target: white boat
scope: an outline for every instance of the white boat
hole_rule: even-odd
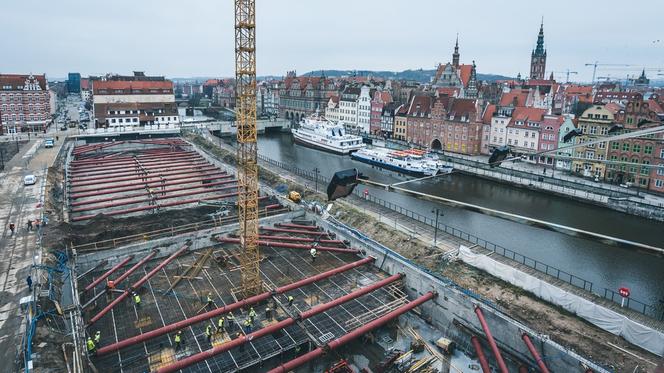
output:
[[[413,149],[403,150],[395,150],[377,147],[367,149],[363,149],[351,154],[351,158],[366,163],[390,170],[419,177],[430,176],[441,174],[447,174],[453,172],[453,167],[443,165],[438,159],[437,155],[420,150]]]
[[[343,126],[332,122],[317,114],[303,118],[298,128],[291,129],[295,142],[309,147],[342,155],[349,154],[365,147],[361,136],[347,135]]]

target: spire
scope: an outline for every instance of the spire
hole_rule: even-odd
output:
[[[549,80],[552,81],[554,80],[554,75],[553,70],[550,75]]]
[[[542,19],[537,41],[536,50],[535,48],[534,54],[538,56],[542,56],[545,54],[544,45],[544,41],[543,20],[543,16]]]
[[[460,57],[459,50],[458,38],[458,34],[457,32],[456,41],[452,61],[452,65],[456,68],[460,67],[459,66]]]

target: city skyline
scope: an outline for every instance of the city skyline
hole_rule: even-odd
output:
[[[637,74],[644,68],[651,79],[661,79],[659,68],[664,72],[663,36],[646,30],[642,26],[656,23],[656,12],[643,12],[643,6],[622,7],[618,1],[604,2],[600,10],[590,4],[568,2],[554,6],[518,1],[507,7],[482,1],[471,7],[466,4],[444,4],[432,1],[398,2],[385,7],[373,2],[354,3],[344,0],[330,4],[286,0],[278,3],[264,2],[257,13],[258,75],[284,75],[288,69],[304,72],[326,69],[388,70],[429,69],[451,60],[456,35],[458,32],[462,64],[476,61],[479,73],[528,76],[531,50],[535,48],[541,17],[544,17],[544,45],[548,53],[546,77],[555,70],[557,80],[564,80],[566,69],[579,72],[571,80],[590,81],[593,68],[584,64],[596,62],[633,65],[620,67],[599,67],[597,75],[621,79]],[[85,76],[111,72],[124,73],[139,70],[170,77],[233,76],[233,2],[198,1],[188,4],[184,14],[182,5],[173,1],[133,3],[124,0],[115,2],[113,8],[103,9],[103,16],[87,14],[88,8],[82,1],[68,0],[54,4],[43,4],[34,0],[3,5],[7,21],[0,26],[0,32],[6,35],[24,24],[28,18],[32,26],[25,31],[0,41],[0,49],[11,52],[0,63],[0,71],[5,73],[30,71],[60,78],[70,71],[79,71]],[[619,7],[622,13],[620,28],[606,22]],[[37,7],[43,10],[36,14],[30,12]],[[575,9],[560,12],[573,5]]]

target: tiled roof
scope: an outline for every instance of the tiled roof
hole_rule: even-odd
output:
[[[660,104],[656,101],[651,99],[647,101],[650,109],[659,115],[664,114],[664,110]]]
[[[447,95],[453,97],[454,97],[458,96],[460,89],[459,87],[439,87],[435,89],[439,96],[442,95]]]
[[[448,115],[454,115],[456,119],[463,116],[468,117],[474,112],[476,111],[476,105],[475,107],[476,101],[473,99],[453,99],[450,106],[448,110]]]
[[[459,73],[460,79],[465,88],[466,86],[467,88],[470,78],[472,69],[472,65],[464,64],[463,65],[459,65]]]
[[[427,95],[415,95],[412,99],[408,111],[408,116],[420,117],[424,117],[428,116],[431,110],[432,102],[432,97]]]
[[[18,87],[24,87],[26,80],[31,76],[28,74],[0,74],[0,90],[4,90],[4,87],[11,87],[5,90],[18,90]],[[39,85],[42,90],[46,90],[46,80],[45,75],[35,75],[31,75],[36,79]]]
[[[566,96],[567,95],[579,95],[592,94],[593,88],[592,86],[591,86],[569,85],[564,88]]]
[[[167,80],[161,81],[119,81],[109,80],[105,81],[101,80],[95,80],[93,83],[93,91],[96,95],[101,89],[110,90],[148,90],[150,89],[173,90],[173,83]]]
[[[515,98],[517,99],[516,106],[525,106],[528,97],[529,91],[522,89],[515,89],[503,94],[499,102],[499,106],[509,106],[513,104]]]
[[[609,103],[605,105],[605,108],[614,114],[624,109],[624,106],[620,104],[616,103]]]
[[[517,107],[512,114],[512,121],[509,123],[511,124],[515,121],[520,121],[527,122],[525,121],[536,122],[542,122],[543,118],[546,113],[546,109],[542,109],[529,107]]]
[[[487,106],[485,110],[482,118],[482,122],[485,124],[491,124],[491,120],[497,108],[496,105],[491,104]]]
[[[550,125],[554,127],[554,129],[555,129],[561,125],[565,120],[564,116],[558,115],[545,115],[543,121],[542,120],[543,125]]]
[[[81,85],[81,89],[84,90],[89,90],[90,88],[90,79],[86,78],[82,78],[80,81]]]
[[[338,104],[339,102],[339,96],[337,95],[334,95],[330,96],[330,99],[333,103]]]

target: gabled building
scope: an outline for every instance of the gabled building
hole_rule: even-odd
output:
[[[384,130],[382,121],[383,111],[386,105],[392,102],[392,97],[389,91],[382,90],[376,90],[373,95],[371,102],[370,133],[374,134],[378,134],[385,131]],[[390,128],[390,134],[392,131]]]
[[[348,129],[356,131],[358,127],[358,102],[361,92],[361,88],[354,86],[347,86],[341,91],[339,103],[339,121]]]
[[[491,124],[493,116],[496,114],[497,105],[493,104],[490,104],[486,106],[482,115],[482,130],[480,148],[480,154],[488,155],[491,154],[490,142],[491,130]]]
[[[401,104],[396,110],[394,117],[394,124],[393,137],[398,140],[407,141],[408,139],[407,135],[408,129],[408,109],[409,105],[405,104]]]
[[[394,125],[395,117],[399,110],[404,105],[393,102],[389,102],[383,106],[380,118],[380,134],[388,138],[392,138],[394,135]]]
[[[357,128],[360,132],[365,133],[370,133],[371,108],[372,96],[377,89],[366,86],[362,86],[360,90],[360,94],[358,98],[357,107]]]
[[[329,98],[325,111],[325,118],[330,121],[335,122],[339,122],[340,118],[339,97],[338,95],[334,95]]]
[[[279,84],[279,116],[297,123],[305,116],[311,115],[317,111],[323,112],[330,96],[336,93],[336,87],[333,81],[322,76],[316,77],[298,77],[295,71],[289,71],[286,76]]]
[[[570,159],[573,155],[573,150],[569,149],[565,149],[565,147],[571,145],[571,143],[565,143],[564,140],[565,135],[569,133],[573,130],[577,128],[576,121],[571,115],[566,115],[564,120],[559,129],[558,134],[558,140],[557,149],[564,149],[556,151],[556,156],[557,154],[555,169],[567,171],[571,171],[572,167],[572,160]]]
[[[476,66],[474,60],[471,65],[465,64],[460,64],[459,46],[457,37],[453,55],[452,56],[452,61],[445,64],[439,64],[432,82],[432,88],[447,87],[458,88],[459,92],[458,97],[465,98],[478,98],[478,85],[476,73]]]
[[[582,131],[583,135],[574,138],[574,144],[581,144],[589,142],[608,135],[608,130],[615,124],[615,115],[602,104],[596,104],[584,111],[578,119],[578,126]],[[602,143],[589,145],[575,148],[573,153],[572,172],[579,174],[585,177],[590,177],[596,179],[603,179],[606,174],[606,165],[603,161],[607,159],[607,144],[603,141]]]
[[[565,117],[558,115],[545,115],[540,127],[539,136],[539,151],[550,151],[558,148],[559,136],[560,128],[565,121]],[[548,153],[550,154],[541,155],[537,161],[540,164],[550,167],[555,167],[555,153]]]
[[[544,109],[528,107],[517,107],[513,112],[508,125],[506,126],[507,130],[506,134],[507,144],[514,153],[526,156],[528,161],[536,163],[537,159],[532,155],[538,151],[539,147],[540,130],[544,119],[544,115],[548,112]]]
[[[44,130],[51,124],[51,97],[48,84],[45,75],[21,74],[0,74],[0,133],[14,133],[40,131]]]

